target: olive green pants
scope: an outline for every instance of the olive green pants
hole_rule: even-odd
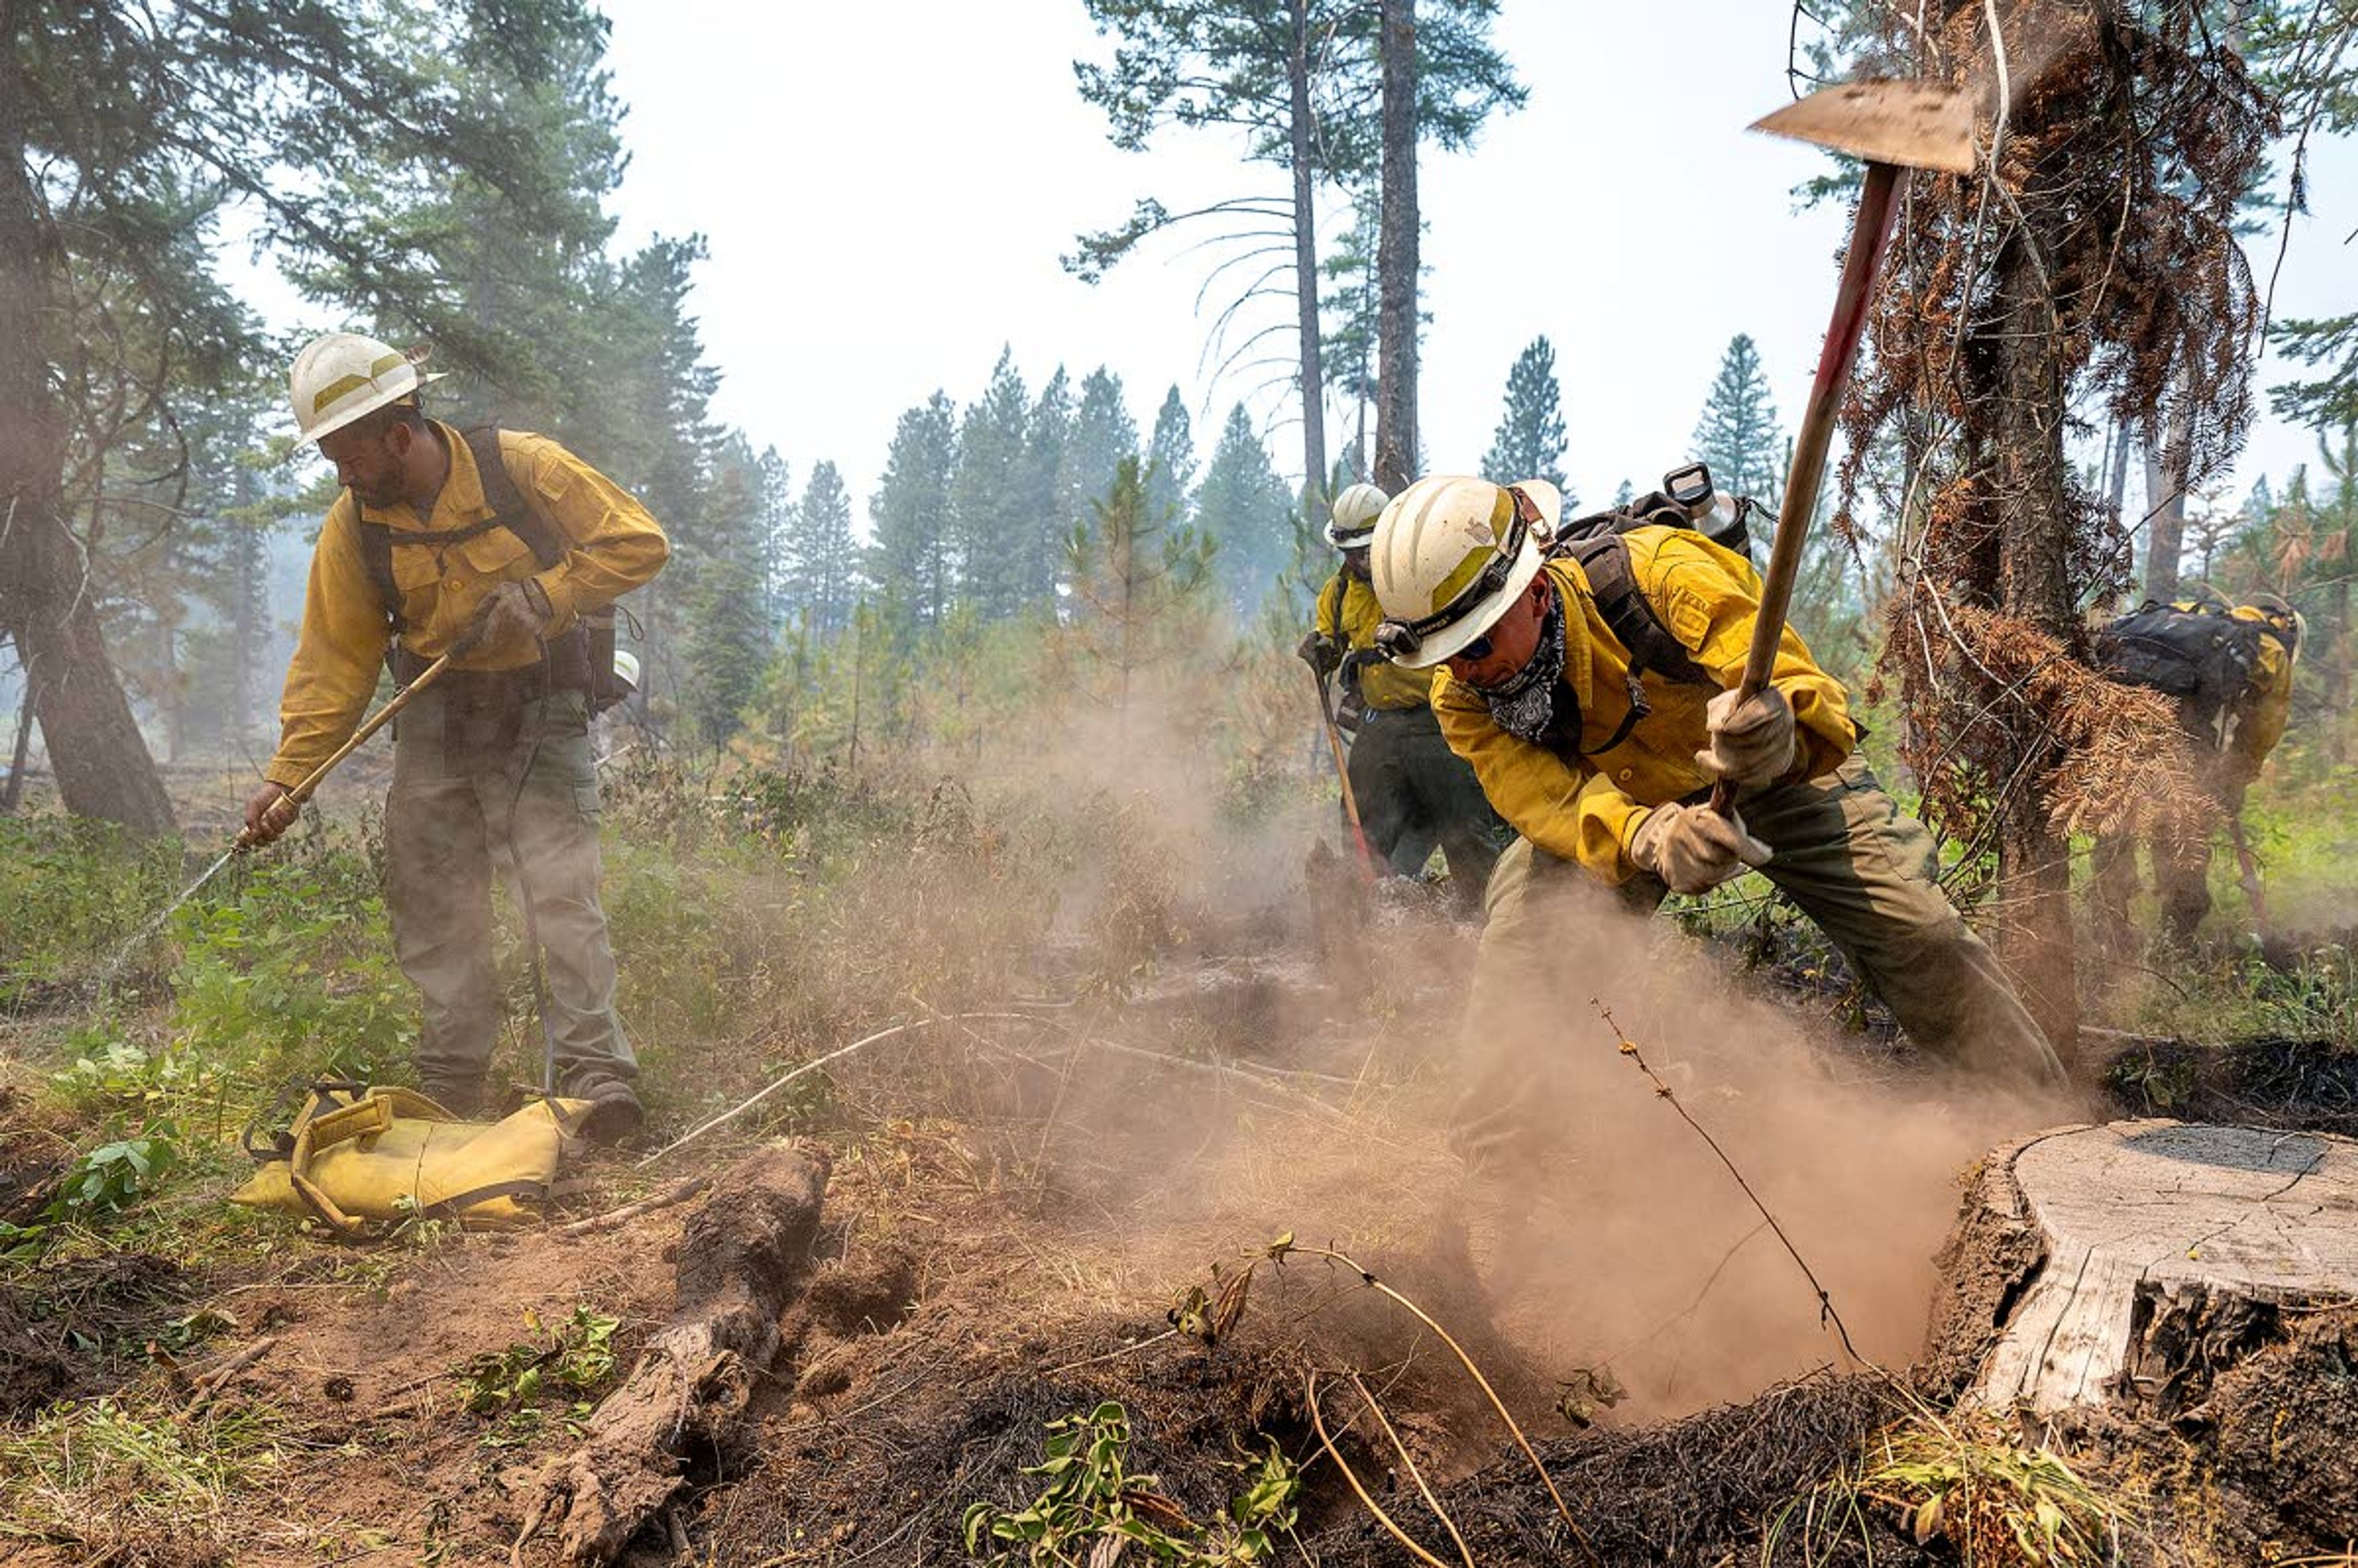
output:
[[[631,1078],[637,1067],[615,1007],[615,968],[600,894],[599,795],[584,694],[568,690],[503,706],[476,700],[467,690],[438,686],[424,691],[398,719],[394,778],[386,800],[387,894],[399,964],[422,998],[424,1026],[414,1061],[423,1086],[462,1103],[481,1092],[504,1015],[494,960],[491,885],[494,863],[503,867],[520,908],[527,898],[544,958],[546,1028],[562,1088],[577,1090],[605,1077]]]
[[[1512,834],[1492,809],[1470,764],[1450,750],[1430,708],[1368,711],[1352,747],[1347,770],[1369,848],[1395,876],[1418,875],[1437,843],[1445,856],[1455,897],[1469,912],[1480,903],[1494,865]]]
[[[1775,852],[1764,874],[1825,933],[1920,1046],[1996,1080],[2023,1085],[2061,1084],[2063,1067],[1983,941],[1974,934],[1937,883],[1937,852],[1930,833],[1881,790],[1869,766],[1855,756],[1833,775],[1751,795],[1737,806],[1746,827]],[[1563,1013],[1584,998],[1564,999],[1549,989],[1550,963],[1618,902],[1649,913],[1668,894],[1660,881],[1645,876],[1612,891],[1571,863],[1520,839],[1500,860],[1492,878],[1466,1022],[1465,1085],[1453,1120],[1452,1141],[1477,1167],[1535,1154],[1552,1141],[1548,1109],[1559,1091],[1549,1074],[1556,1033],[1595,1027],[1591,1018]]]

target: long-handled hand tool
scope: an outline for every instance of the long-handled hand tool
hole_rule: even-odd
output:
[[[1853,366],[1893,216],[1898,177],[1904,167],[1969,175],[1975,164],[1973,102],[1966,94],[1943,84],[1919,81],[1859,81],[1824,89],[1758,121],[1752,128],[1804,141],[1866,160],[1866,174],[1829,330],[1799,430],[1739,694],[1739,703],[1759,693],[1770,679],[1799,570],[1807,527],[1815,510],[1833,429]],[[1733,803],[1734,785],[1723,780],[1713,791],[1712,807],[1725,813]]]
[[[1322,722],[1337,777],[1346,815],[1357,848],[1360,864],[1370,880],[1380,874],[1374,855],[1367,840],[1348,773],[1339,730],[1335,720],[1326,684],[1314,666],[1311,671],[1317,695]]]
[[[441,656],[362,724],[343,745],[291,790],[266,809],[265,821],[275,821],[297,812],[332,770],[399,713],[417,694],[444,674],[456,652]],[[238,854],[258,845],[252,828],[242,828],[229,849],[177,895],[173,901],[122,946],[103,973],[102,984],[110,984],[126,959]]]
[[[356,729],[349,740],[294,787],[265,810],[265,822],[273,822],[297,813],[328,775],[445,672],[460,650],[454,649],[437,659]],[[240,831],[235,848],[252,848],[257,842],[251,828]]]

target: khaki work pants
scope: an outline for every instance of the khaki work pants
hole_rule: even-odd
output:
[[[1493,868],[1512,833],[1492,809],[1470,764],[1451,751],[1431,708],[1421,707],[1394,710],[1369,710],[1352,745],[1347,769],[1368,845],[1395,876],[1417,876],[1437,843],[1446,858],[1454,895],[1468,913],[1479,904]]]
[[[1855,756],[1833,775],[1747,796],[1737,808],[1747,828],[1775,851],[1763,873],[1819,926],[1891,1010],[1917,1045],[1999,1082],[2027,1087],[2063,1082],[2062,1065],[1983,941],[1971,930],[1937,883],[1937,850],[1927,828],[1899,810],[1864,761]],[[1467,1020],[1467,1079],[1453,1118],[1452,1144],[1479,1168],[1534,1156],[1553,1141],[1544,1121],[1553,1099],[1545,1046],[1532,1038],[1536,1030],[1586,1022],[1532,1013],[1531,998],[1545,992],[1551,960],[1617,896],[1576,866],[1519,839],[1501,858],[1492,876]],[[1622,902],[1650,914],[1668,893],[1659,880],[1640,876],[1617,892]]]
[[[585,693],[563,690],[506,705],[480,700],[466,688],[437,685],[421,693],[397,721],[394,779],[386,799],[387,892],[398,961],[422,999],[423,1030],[414,1061],[427,1091],[462,1103],[481,1094],[504,1015],[494,960],[491,885],[494,863],[504,867],[519,907],[528,895],[544,961],[547,1031],[562,1091],[579,1091],[604,1078],[631,1079],[637,1066],[615,1007],[615,968],[600,894],[599,800]]]

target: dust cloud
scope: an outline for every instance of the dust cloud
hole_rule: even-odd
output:
[[[1821,1280],[1860,1355],[1896,1369],[1920,1350],[1940,1244],[1954,1215],[1963,1174],[1992,1146],[2075,1113],[1833,1042],[1806,1003],[1737,982],[1714,951],[1601,895],[1562,899],[1554,949],[1477,1042],[1466,1014],[1479,933],[1429,901],[1368,898],[1339,908],[1303,873],[1314,841],[1339,842],[1332,805],[1302,793],[1246,816],[1222,805],[1222,762],[1177,682],[1142,705],[1183,720],[1152,724],[1083,712],[979,762],[978,789],[1015,792],[1093,822],[1067,876],[1056,928],[1068,945],[1099,941],[1148,902],[1158,950],[1118,993],[1086,1004],[1065,1026],[1111,1045],[1075,1054],[1058,1079],[1022,1098],[1049,1124],[1021,1134],[1052,1168],[1055,1209],[1132,1300],[1150,1304],[1283,1231],[1343,1246],[1422,1299],[1457,1332],[1510,1348],[1539,1388],[1580,1368],[1609,1367],[1630,1395],[1611,1420],[1658,1419],[1746,1396],[1845,1357],[1809,1281],[1727,1170],[1620,1050],[1601,1003],[1731,1158]],[[1468,1047],[1505,1054],[1552,1141],[1544,1155],[1497,1180],[1471,1174],[1446,1139],[1455,1100],[1474,1073]]]

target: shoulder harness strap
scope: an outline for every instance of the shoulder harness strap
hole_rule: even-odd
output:
[[[353,506],[363,566],[375,589],[393,633],[397,636],[405,630],[398,587],[392,565],[395,546],[443,548],[503,527],[525,541],[544,571],[557,563],[565,554],[563,541],[537,510],[529,504],[506,465],[501,447],[498,425],[470,427],[460,433],[473,457],[491,516],[460,527],[439,530],[397,530],[362,518],[356,500]]]
[[[1594,756],[1616,748],[1652,710],[1642,691],[1639,676],[1650,671],[1676,683],[1714,687],[1718,685],[1661,622],[1635,582],[1623,530],[1617,529],[1566,541],[1561,551],[1580,565],[1601,616],[1631,654],[1626,676],[1628,708],[1620,724],[1602,745],[1585,754]],[[1642,519],[1633,519],[1628,526],[1642,525]]]

